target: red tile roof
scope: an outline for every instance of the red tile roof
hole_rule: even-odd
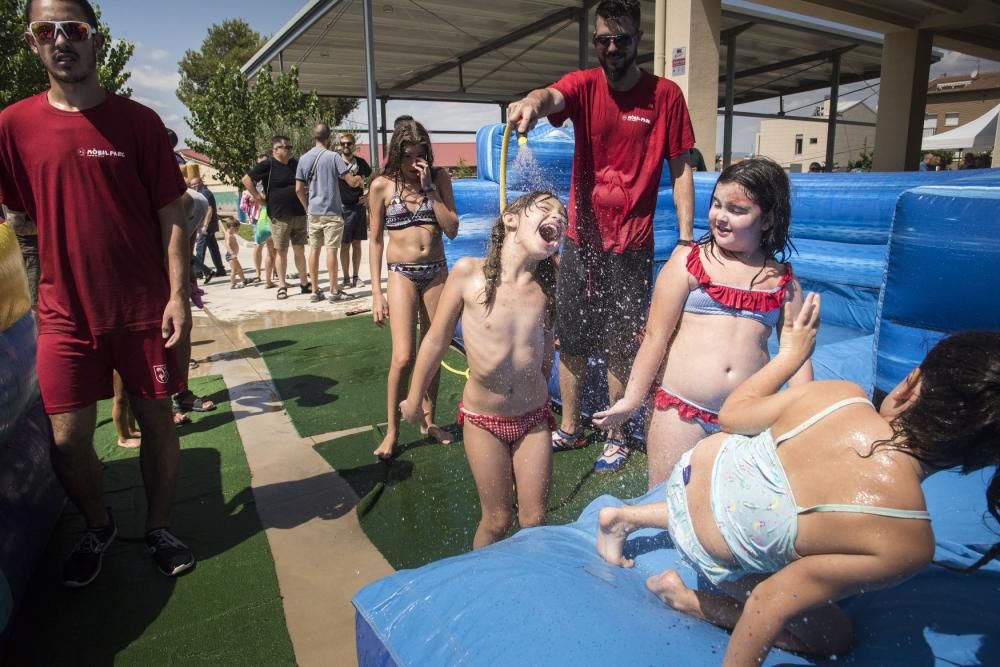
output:
[[[1000,88],[1000,71],[980,73],[974,78],[969,74],[943,76],[935,78],[928,83],[928,94],[942,94],[958,92],[989,90]],[[966,85],[948,85],[962,82],[971,82]],[[939,88],[943,83],[944,89]]]
[[[208,166],[214,166],[214,161],[209,157],[203,154],[188,148],[184,148],[177,151],[180,154],[186,159],[204,164]]]
[[[452,143],[438,142],[433,144],[433,150],[436,166],[447,167],[456,167],[460,156],[467,167],[475,167],[477,163],[476,146],[475,142],[458,142]],[[357,146],[357,154],[370,163],[368,145],[360,142]]]

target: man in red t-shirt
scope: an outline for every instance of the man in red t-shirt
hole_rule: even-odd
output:
[[[694,188],[687,156],[695,141],[682,91],[673,83],[640,70],[635,63],[641,32],[638,0],[605,0],[596,7],[594,43],[600,67],[568,74],[551,86],[534,91],[508,107],[508,121],[520,134],[528,131],[540,117],[548,116],[555,127],[570,118],[574,124],[575,144],[567,235],[562,254],[558,287],[556,329],[561,343],[559,376],[563,408],[561,428],[553,434],[553,448],[576,448],[584,444],[580,422],[581,391],[586,377],[587,359],[602,352],[607,360],[610,405],[622,396],[647,314],[652,276],[652,221],[664,159],[668,161],[679,228],[679,243],[690,243],[693,231]],[[600,472],[617,470],[625,463],[628,452],[623,434],[611,431],[594,469]]]
[[[7,107],[0,115],[0,199],[14,219],[28,214],[37,224],[41,273],[39,288],[37,374],[43,405],[50,418],[54,442],[52,461],[57,477],[86,520],[87,532],[64,566],[63,584],[76,588],[90,583],[100,571],[102,555],[117,533],[115,522],[104,504],[101,466],[93,447],[97,400],[113,396],[112,369],[119,372],[141,429],[141,465],[148,505],[146,542],[160,571],[171,577],[194,566],[194,555],[167,529],[179,458],[179,442],[172,418],[171,395],[182,388],[173,350],[190,335],[188,276],[190,256],[185,215],[184,184],[169,145],[164,125],[152,110],[101,89],[96,72],[96,54],[101,44],[95,12],[87,0],[29,0],[26,9],[28,43],[48,72],[49,90]],[[143,270],[133,271],[138,260]]]

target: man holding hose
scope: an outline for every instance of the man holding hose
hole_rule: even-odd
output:
[[[569,73],[551,86],[535,90],[508,107],[508,122],[520,133],[525,133],[546,115],[555,127],[570,119],[576,132],[569,211],[569,223],[563,249],[557,295],[556,330],[560,340],[559,376],[563,408],[561,427],[552,434],[554,449],[576,448],[585,445],[580,419],[580,407],[589,356],[603,353],[607,361],[610,405],[621,397],[639,343],[648,308],[652,280],[653,236],[652,221],[664,159],[669,166],[679,230],[679,243],[691,243],[693,231],[694,187],[687,156],[695,141],[683,93],[674,83],[641,70],[635,64],[641,32],[638,0],[604,0],[597,5],[593,41],[600,67]],[[598,473],[619,470],[628,457],[627,441],[621,432],[610,432],[594,468]]]

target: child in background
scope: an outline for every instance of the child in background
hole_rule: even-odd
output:
[[[861,387],[846,381],[813,382],[783,391],[778,390],[811,354],[818,317],[819,299],[810,294],[795,323],[787,304],[781,348],[775,358],[731,393],[718,417],[724,432],[707,437],[681,458],[666,484],[666,502],[635,506],[604,507],[599,514],[598,551],[609,563],[630,566],[623,556],[627,534],[642,527],[668,528],[674,546],[715,588],[689,589],[673,569],[648,578],[645,585],[672,609],[732,630],[723,665],[760,665],[773,646],[808,654],[839,657],[851,648],[854,633],[850,618],[835,602],[860,593],[899,584],[930,564],[936,545],[920,482],[935,471],[958,467],[963,474],[1000,464],[1000,332],[966,332],[945,339],[888,395],[877,412]],[[986,492],[989,513],[1000,521],[1000,476],[995,471]],[[1000,555],[1000,544],[995,544],[969,569],[974,570]]]
[[[470,372],[459,407],[459,424],[463,424],[465,450],[479,495],[482,515],[472,546],[477,549],[502,539],[512,523],[515,481],[519,524],[522,528],[540,525],[544,521],[552,461],[550,434],[553,427],[547,384],[553,361],[552,326],[556,277],[554,256],[566,224],[566,211],[560,200],[550,193],[534,192],[512,202],[493,226],[486,259],[463,258],[457,262],[447,280],[432,327],[421,344],[407,398],[399,405],[402,416],[415,425],[426,419],[422,399],[447,350],[460,316]]]
[[[226,260],[230,265],[230,281],[231,289],[240,289],[244,287],[246,283],[244,272],[241,264],[238,258],[240,242],[239,231],[240,223],[238,219],[229,219],[226,224],[225,241],[227,250],[225,256]]]
[[[624,397],[607,410],[594,415],[593,423],[601,429],[614,429],[645,404],[652,393],[654,409],[647,422],[648,488],[663,482],[683,453],[708,434],[718,432],[718,411],[730,392],[768,363],[767,339],[775,325],[781,334],[783,304],[790,303],[796,315],[802,304],[801,289],[789,263],[782,263],[789,249],[790,203],[789,181],[782,168],[770,159],[756,158],[739,162],[723,170],[713,192],[708,219],[710,232],[694,246],[675,252],[661,271],[656,282],[643,341],[634,362]],[[812,380],[812,365],[807,361],[789,382],[790,387]]]

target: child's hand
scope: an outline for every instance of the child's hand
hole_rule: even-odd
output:
[[[592,417],[592,424],[602,430],[611,430],[616,428],[630,418],[635,411],[635,407],[631,405],[623,398],[618,401],[608,409],[600,412],[594,413]]]
[[[405,400],[399,404],[399,408],[402,418],[406,421],[414,425],[423,426],[425,415],[421,402],[412,402]]]
[[[385,322],[389,315],[388,305],[387,302],[380,292],[373,293],[372,314],[374,323],[380,328],[384,326]]]
[[[801,309],[797,316],[793,316],[792,303],[785,303],[783,307],[783,326],[780,334],[779,355],[789,355],[803,363],[810,357],[814,348],[817,332],[819,327],[820,297],[816,292],[810,292],[803,301]]]

